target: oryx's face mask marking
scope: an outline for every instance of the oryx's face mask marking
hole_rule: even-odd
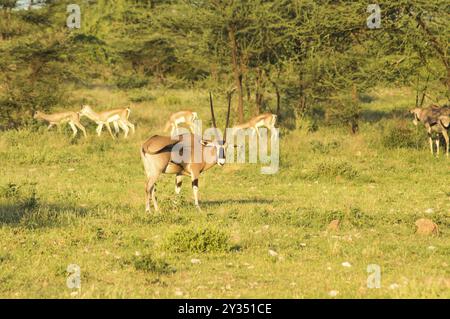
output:
[[[226,143],[223,141],[218,141],[220,142],[216,142],[217,158],[217,163],[219,166],[223,166],[226,162],[226,158],[225,153],[226,155],[225,147],[226,149]]]

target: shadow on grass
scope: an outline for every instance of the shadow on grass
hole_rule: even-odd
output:
[[[41,202],[32,206],[28,206],[21,203],[0,203],[0,226],[6,225],[9,226],[19,226],[29,228],[36,228],[57,227],[69,223],[77,218],[86,216],[88,213],[88,208],[78,207],[68,204],[55,204],[41,203]]]
[[[215,200],[211,201],[205,200],[207,201],[201,201],[201,204],[211,206],[229,204],[270,204],[274,203],[274,200],[269,199],[253,198],[251,199],[233,199]]]
[[[385,111],[373,110],[366,109],[361,111],[361,115],[360,117],[362,121],[370,123],[375,123],[385,119],[414,119],[411,117],[407,109],[398,109],[389,111]]]

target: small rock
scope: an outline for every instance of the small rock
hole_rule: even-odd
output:
[[[434,212],[433,208],[429,208],[425,210],[425,213],[430,214],[432,214]]]
[[[342,265],[344,267],[346,267],[349,268],[353,266],[348,262],[343,262]]]
[[[417,225],[417,229],[416,233],[420,235],[425,235],[438,234],[438,227],[432,220],[424,218],[421,218],[415,222],[416,227]]]
[[[175,293],[176,296],[183,296],[184,294],[182,291],[178,290],[176,290]]]
[[[141,253],[139,251],[135,251],[135,256],[141,256]]]
[[[201,264],[201,260],[199,259],[193,258],[192,260],[191,258],[191,263],[194,264]]]
[[[389,289],[394,290],[394,289],[398,289],[400,286],[396,283],[392,284],[389,286]]]
[[[332,297],[336,297],[339,293],[339,291],[333,290],[329,292],[328,295]]]
[[[78,291],[74,291],[69,294],[73,297],[74,297],[78,295],[80,293]]]
[[[301,243],[299,244],[301,248],[302,246],[302,248],[307,246],[307,244],[305,243]]]
[[[430,246],[426,248],[429,250],[434,250],[437,248],[434,246]]]
[[[270,256],[274,257],[278,256],[278,253],[277,252],[273,250],[269,250],[268,252]]]
[[[331,221],[329,225],[327,227],[327,231],[338,231],[339,229],[340,221],[336,219],[336,220]]]

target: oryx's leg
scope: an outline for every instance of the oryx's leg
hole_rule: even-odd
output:
[[[111,128],[108,121],[107,123],[106,121],[105,126],[106,126],[108,131],[113,139],[117,139],[116,138],[112,132]]]
[[[79,122],[74,122],[75,125],[82,131],[85,138],[87,138],[87,135],[85,127]]]
[[[177,174],[176,177],[176,182],[175,180],[176,184],[175,191],[176,194],[180,194],[181,190],[182,182],[182,177],[184,177],[180,174]]]
[[[157,203],[156,194],[156,183],[157,177],[154,176],[150,176],[147,181],[145,186],[146,196],[146,212],[151,212],[151,208],[150,199],[152,200],[154,207],[155,211],[159,210]]]
[[[124,137],[127,138],[129,133],[129,129],[127,125],[122,121],[120,119],[119,123],[120,127],[124,130],[124,135],[125,133]]]
[[[69,122],[69,124],[73,132],[72,137],[73,139],[77,134],[77,129],[74,123],[73,122]]]
[[[54,123],[50,123],[47,128],[47,130],[50,130],[54,125]]]
[[[198,194],[199,196],[199,188],[198,181],[199,173],[193,172],[191,175],[192,183],[192,187],[194,198],[194,203],[197,209],[200,210],[199,201]]]
[[[103,125],[103,123],[99,123],[97,128],[96,131],[97,134],[100,138],[102,131],[104,123]]]

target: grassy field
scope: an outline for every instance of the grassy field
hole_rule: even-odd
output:
[[[105,131],[101,139],[94,136],[94,126],[88,124],[89,138],[70,141],[70,130],[46,132],[44,125],[0,133],[0,298],[181,298],[264,298],[450,298],[450,159],[430,157],[423,129],[415,129],[405,113],[414,97],[407,89],[373,91],[365,105],[359,134],[351,136],[346,129],[321,125],[311,133],[306,122],[296,131],[282,133],[280,171],[276,176],[259,174],[261,165],[228,165],[223,168],[215,167],[200,178],[201,213],[193,207],[190,181],[186,180],[180,197],[174,194],[174,176],[163,176],[158,185],[158,197],[162,212],[150,215],[144,213],[144,174],[138,147],[150,135],[161,131],[171,111],[188,108],[197,109],[201,118],[209,120],[207,94],[196,91],[155,91],[143,96],[98,89],[73,93],[104,109],[126,104],[129,97],[145,101],[134,105],[131,120],[138,124],[137,133],[128,140],[113,141]],[[440,236],[418,236],[413,222],[422,217],[430,218],[440,226]],[[81,289],[69,289],[66,284],[68,264],[79,265],[81,272]],[[367,266],[374,263],[381,267],[381,289],[367,288]],[[336,218],[342,222],[338,232],[326,232],[327,225]],[[218,100],[217,105],[223,124],[224,102]]]

